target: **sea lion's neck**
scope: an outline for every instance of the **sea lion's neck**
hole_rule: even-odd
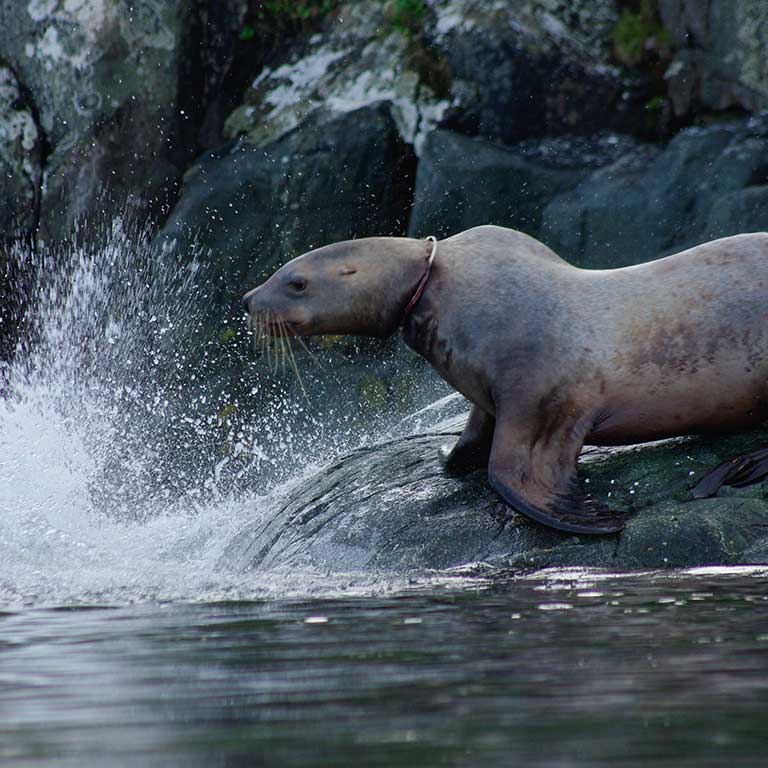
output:
[[[440,290],[439,279],[435,274],[428,282],[418,302],[408,316],[402,328],[403,339],[408,346],[427,360],[446,379],[449,375],[452,354],[449,342],[444,332],[444,325],[440,310],[439,294]]]

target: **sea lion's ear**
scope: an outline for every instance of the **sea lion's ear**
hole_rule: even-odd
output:
[[[609,509],[596,500],[586,498],[576,479],[576,459],[582,447],[583,437],[575,444],[573,435],[580,432],[576,429],[568,429],[574,425],[563,424],[563,430],[542,446],[539,442],[535,446],[535,458],[533,441],[502,411],[496,413],[496,422],[489,466],[489,482],[496,492],[515,510],[537,522],[562,531],[595,535],[615,534],[624,528],[627,515]],[[571,435],[561,441],[560,435]]]
[[[339,271],[339,275],[346,276],[356,274],[357,270],[356,268],[350,267],[342,267]]]

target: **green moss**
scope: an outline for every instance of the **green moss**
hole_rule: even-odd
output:
[[[395,29],[408,36],[414,35],[420,32],[426,15],[426,6],[423,0],[394,0],[391,6],[390,15],[392,25]]]
[[[634,65],[639,64],[642,58],[649,30],[647,23],[640,14],[624,10],[613,31],[613,38],[614,48],[617,58],[625,64]]]
[[[262,4],[262,13],[284,20],[292,22],[305,22],[322,17],[338,5],[338,0],[265,0]]]
[[[254,38],[256,33],[254,27],[246,23],[241,30],[239,36],[240,40],[246,41],[250,40]]]
[[[221,425],[227,424],[230,418],[234,415],[237,410],[236,404],[231,403],[222,408],[218,415],[218,420]]]
[[[656,0],[635,0],[635,2],[627,2],[614,28],[612,36],[615,56],[618,60],[627,66],[638,66],[645,58],[648,53],[657,58],[669,45],[669,35],[662,25]]]

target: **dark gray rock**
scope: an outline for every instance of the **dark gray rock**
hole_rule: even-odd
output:
[[[442,237],[479,225],[491,223],[521,230],[534,235],[540,231],[542,210],[554,196],[574,187],[585,175],[583,171],[549,165],[539,160],[528,160],[520,150],[513,150],[444,130],[438,130],[428,135],[423,147],[419,163],[409,229],[412,236],[424,236],[431,234]]]
[[[254,421],[262,424],[275,414],[272,437],[259,436],[259,443],[269,440],[270,452],[279,452],[291,439],[298,453],[313,450],[318,431],[362,434],[379,420],[400,418],[441,391],[431,368],[392,338],[384,341],[332,336],[305,340],[311,354],[296,345],[294,351],[303,380],[303,390],[289,364],[275,366],[275,357],[254,353],[247,336],[240,296],[269,276],[277,267],[304,251],[334,241],[374,235],[403,235],[411,202],[415,160],[409,146],[403,142],[386,104],[378,104],[329,117],[316,115],[265,148],[240,141],[203,156],[187,174],[179,202],[155,242],[165,261],[193,269],[191,285],[200,309],[199,323],[191,330],[200,355],[195,386],[206,399],[206,408],[225,411],[234,433]],[[290,472],[290,456],[285,457],[284,470]]]
[[[638,263],[725,235],[768,229],[768,218],[763,202],[763,188],[767,179],[768,143],[765,133],[765,117],[746,122],[740,122],[703,129],[695,128],[682,132],[661,152],[648,148],[634,151],[612,165],[598,170],[574,189],[553,199],[543,211],[541,238],[565,258],[581,267],[612,268]]]
[[[39,212],[40,187],[42,172],[42,139],[34,114],[21,90],[19,83],[13,71],[0,63],[0,202],[0,239],[7,242],[19,237],[29,236],[35,229]],[[4,271],[2,258],[0,254],[0,272]]]
[[[524,4],[478,3],[471,0],[444,0],[434,3],[435,22],[427,27],[426,34],[433,46],[448,62],[453,79],[452,92],[453,107],[447,110],[442,126],[506,143],[513,143],[526,138],[576,133],[586,134],[601,130],[618,130],[631,133],[642,127],[634,117],[648,97],[643,83],[630,80],[618,69],[607,65],[608,43],[616,12],[604,3],[593,3],[590,8],[543,0]]]
[[[677,53],[667,74],[671,96],[678,116],[704,110],[725,110],[736,107],[756,112],[768,108],[767,66],[766,61],[768,6],[761,0],[660,0],[659,8],[663,24]]]
[[[768,435],[765,431],[716,439],[686,439],[624,449],[589,449],[582,458],[580,472],[590,493],[617,508],[635,512],[621,536],[600,538],[578,537],[543,528],[514,513],[489,489],[482,470],[461,478],[448,477],[437,460],[437,448],[455,439],[459,425],[435,433],[413,436],[356,451],[293,488],[277,509],[269,510],[237,536],[221,564],[243,570],[306,566],[338,571],[395,571],[450,568],[483,561],[500,567],[590,566],[617,569],[688,567],[708,565],[763,562],[768,521],[768,485],[739,490],[725,489],[720,498],[691,502],[688,489],[702,473],[724,459],[766,443]]]

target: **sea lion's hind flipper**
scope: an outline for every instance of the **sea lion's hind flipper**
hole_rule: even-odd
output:
[[[535,495],[542,500],[534,504],[519,490],[509,483],[495,470],[489,473],[489,483],[512,508],[539,523],[555,529],[567,532],[591,535],[606,535],[618,533],[625,527],[628,515],[609,509],[594,499],[586,498],[581,490],[575,483],[572,492],[565,494],[551,493],[548,500],[544,500],[541,490]]]
[[[768,447],[756,451],[738,456],[721,464],[701,478],[691,492],[694,499],[708,498],[715,495],[724,484],[733,487],[743,487],[757,483],[768,477]]]

